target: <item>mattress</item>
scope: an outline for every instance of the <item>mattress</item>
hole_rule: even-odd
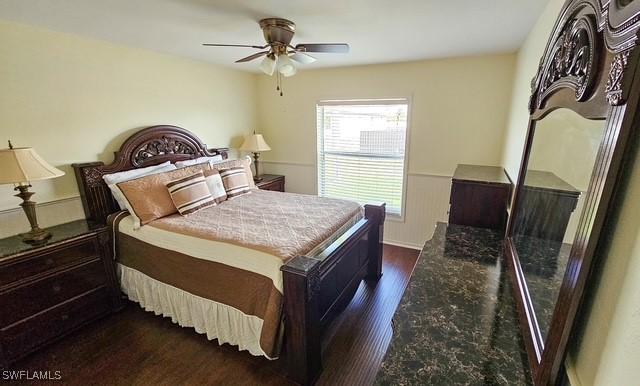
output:
[[[121,217],[116,225],[116,250],[121,286],[126,295],[149,311],[169,317],[176,323],[190,327],[220,342],[237,345],[240,349],[272,359],[277,357],[281,335],[282,296],[283,292],[281,267],[290,258],[297,255],[315,256],[363,217],[362,207],[352,202],[270,191],[253,191],[252,193],[198,212],[196,216],[168,216],[135,230],[131,216]],[[271,232],[269,237],[256,236],[261,232]]]

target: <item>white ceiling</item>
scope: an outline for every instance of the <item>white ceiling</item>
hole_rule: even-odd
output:
[[[316,63],[301,67],[320,67],[407,61],[432,58],[506,52],[514,52],[520,45],[549,0],[256,0],[1,0],[0,5],[0,19],[11,20],[131,46],[197,59],[249,71],[257,71],[259,60],[244,64],[233,64],[235,60],[257,51],[249,48],[225,48],[203,47],[200,43],[264,44],[257,21],[265,17],[284,17],[297,23],[297,31],[292,43],[348,43],[352,47],[349,54],[313,54],[319,59]]]

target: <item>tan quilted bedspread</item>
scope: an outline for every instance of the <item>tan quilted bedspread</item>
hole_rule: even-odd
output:
[[[298,255],[304,255],[331,236],[356,215],[362,215],[363,209],[359,204],[350,201],[317,197],[317,196],[257,190],[253,190],[251,193],[228,200],[216,206],[207,208],[185,216],[176,214],[153,221],[148,226],[200,238],[224,242],[262,251],[286,260]]]

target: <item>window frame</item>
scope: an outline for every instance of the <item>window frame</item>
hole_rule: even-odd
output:
[[[393,97],[355,98],[341,99],[343,98],[325,98],[316,100],[315,107],[315,124],[316,128],[315,133],[316,144],[315,148],[316,154],[315,160],[316,186],[316,195],[319,196],[320,178],[319,168],[320,166],[320,156],[318,139],[319,137],[318,128],[318,107],[322,106],[361,105],[386,105],[395,103],[398,104],[406,103],[407,107],[407,113],[405,139],[405,148],[403,164],[403,175],[402,177],[403,183],[401,196],[402,202],[400,210],[400,214],[390,213],[386,212],[386,220],[405,223],[405,219],[408,187],[410,142],[410,138],[412,122],[412,96],[395,96]]]

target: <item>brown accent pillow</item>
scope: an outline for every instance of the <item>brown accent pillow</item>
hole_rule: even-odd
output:
[[[251,160],[248,158],[242,158],[244,159],[228,160],[211,165],[211,168],[220,171],[226,169],[237,167],[243,167],[248,177],[248,184],[251,189],[257,189],[253,180],[253,174],[251,170]]]
[[[225,188],[226,192],[228,198],[234,198],[241,195],[245,194],[250,193],[251,189],[248,183],[248,177],[246,172],[244,168],[240,166],[222,170],[219,171],[221,178]]]
[[[123,182],[116,184],[126,199],[126,207],[134,219],[134,228],[138,228],[154,220],[176,213],[177,210],[166,187],[167,183],[177,179],[189,176],[195,173],[210,169],[209,163],[204,163],[167,172],[155,174]]]
[[[207,207],[217,205],[208,187],[202,172],[198,173],[172,181],[166,184],[170,196],[179,213],[183,216]]]
[[[219,172],[218,170],[212,169],[203,172],[205,179],[207,185],[213,197],[217,204],[221,203],[227,199],[227,196],[225,188]]]

